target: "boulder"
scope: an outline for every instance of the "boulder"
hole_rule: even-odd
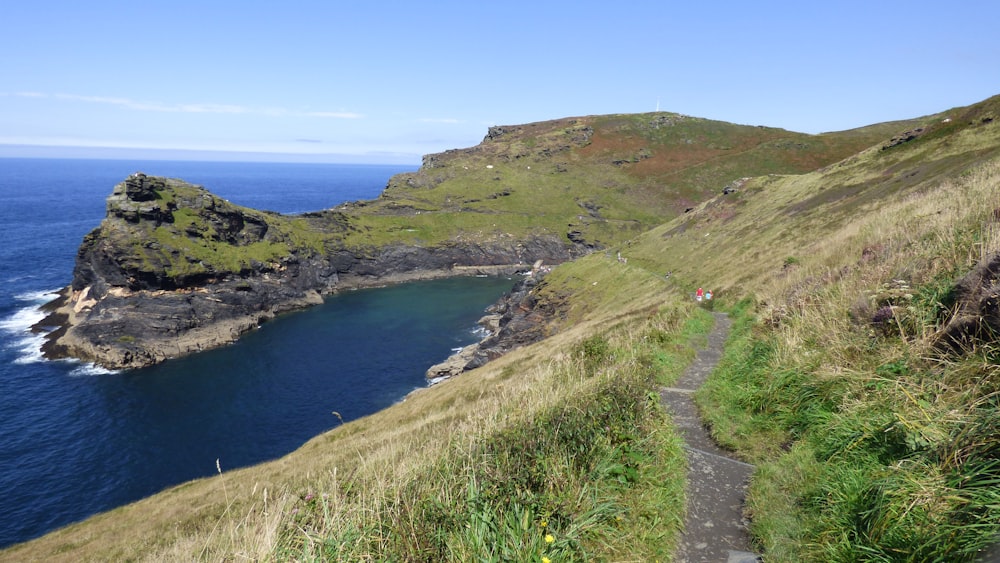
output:
[[[994,343],[1000,333],[1000,252],[983,261],[955,285],[943,304],[951,310],[950,317],[934,339],[936,347],[960,351],[973,349],[984,343]]]

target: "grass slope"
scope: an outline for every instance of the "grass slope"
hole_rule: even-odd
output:
[[[519,126],[494,127],[479,146],[427,156],[421,170],[395,177],[378,200],[347,206],[341,210],[357,228],[344,239],[348,246],[378,245],[400,241],[410,244],[433,245],[449,239],[472,240],[545,234],[563,238],[572,231],[589,244],[605,247],[627,240],[654,226],[672,218],[741,177],[775,173],[800,173],[837,161],[894,134],[916,122],[888,124],[846,132],[809,135],[772,128],[737,125],[664,112],[644,114],[579,117]]]
[[[691,212],[642,233],[624,228],[608,239],[616,246],[554,269],[535,296],[560,311],[548,340],[512,352],[475,372],[413,395],[402,403],[318,437],[283,459],[182,485],[0,553],[4,560],[344,559],[349,560],[669,560],[683,514],[683,458],[678,441],[652,394],[678,376],[712,319],[688,297],[698,285],[716,290],[715,307],[730,307],[737,321],[721,368],[698,397],[719,439],[758,465],[748,503],[757,545],[774,561],[886,561],[967,560],[1000,531],[998,407],[995,346],[988,342],[962,353],[939,352],[930,342],[948,315],[946,296],[957,279],[1000,249],[995,212],[1000,181],[1000,99],[936,115],[914,139],[893,145],[886,133],[874,147],[800,174],[770,171],[737,184],[735,193],[700,201]],[[510,195],[502,195],[508,166],[548,166],[538,194],[565,189],[583,201],[551,211],[561,218],[523,228],[564,229],[566,213],[631,217],[629,209],[690,187],[716,193],[720,184],[751,175],[731,166],[731,151],[769,155],[770,130],[732,126],[733,137],[703,129],[700,164],[669,164],[664,146],[693,136],[663,137],[651,124],[647,133],[655,142],[615,141],[616,130],[651,117],[607,116],[491,130],[492,138],[476,149],[434,155],[419,174],[400,177],[382,199],[343,212],[371,214],[365,241],[379,241],[378,222],[413,221],[418,210],[443,217],[464,205],[477,210],[470,215],[505,220],[518,206],[492,211],[489,206],[535,184],[519,183]],[[440,236],[430,222],[409,224],[425,242]],[[458,173],[478,164],[476,182]],[[578,184],[560,187],[565,174],[577,174]],[[610,232],[606,223],[587,231],[591,235]],[[865,138],[879,128],[842,134]],[[509,140],[492,154],[494,142]]]
[[[995,342],[988,340],[959,353],[934,348],[935,338],[950,316],[956,282],[1000,251],[1000,228],[995,215],[1000,194],[1000,100],[992,99],[932,124],[916,139],[888,148],[879,145],[833,166],[803,175],[752,179],[736,193],[707,202],[682,220],[650,231],[628,247],[629,262],[672,273],[671,279],[682,287],[710,286],[731,303],[741,298],[739,322],[722,368],[698,396],[719,440],[759,465],[748,503],[757,542],[770,559],[778,561],[968,561],[1000,534],[1000,380],[997,375]]]
[[[87,243],[117,249],[116,261],[130,276],[169,288],[281,268],[280,261],[294,254],[305,256],[346,249],[360,256],[392,243],[426,247],[456,244],[477,245],[524,240],[536,236],[549,236],[568,244],[573,240],[603,248],[628,239],[673,217],[743,175],[802,172],[834,162],[898,131],[902,123],[813,136],[765,127],[743,126],[662,112],[650,114],[581,117],[513,127],[495,127],[480,146],[428,156],[420,171],[394,177],[380,198],[295,217],[254,210],[232,204],[182,180],[150,178],[156,199],[136,205],[124,201],[126,221],[103,221],[101,232],[88,235]]]
[[[458,378],[410,396],[405,402],[316,438],[280,460],[188,483],[2,552],[0,560],[87,560],[294,559],[317,560],[465,560],[467,555],[488,553],[513,560],[584,560],[635,557],[646,560],[668,559],[683,513],[683,455],[679,441],[660,408],[656,388],[671,382],[694,357],[694,344],[711,326],[711,316],[675,299],[663,300],[664,282],[644,271],[595,254],[542,298],[621,283],[650,290],[627,298],[627,314],[614,303],[624,295],[605,292],[603,301],[589,305],[612,313],[582,314],[588,319],[553,336],[544,344],[519,349],[477,371],[476,376]]]

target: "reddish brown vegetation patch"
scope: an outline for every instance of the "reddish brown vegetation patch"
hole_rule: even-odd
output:
[[[1000,254],[995,254],[992,258],[984,262],[958,282],[951,293],[954,298],[954,310],[951,317],[936,339],[939,347],[951,348],[957,351],[974,349],[978,344],[996,341],[1000,331]]]

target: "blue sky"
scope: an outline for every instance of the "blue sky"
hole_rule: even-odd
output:
[[[516,124],[571,116],[663,110],[737,123],[774,126],[813,134],[934,113],[1000,94],[999,2],[801,2],[521,2],[252,1],[91,2],[7,2],[0,12],[0,156],[21,145],[236,151],[248,158],[326,160],[419,164],[420,155],[478,144],[490,125]]]

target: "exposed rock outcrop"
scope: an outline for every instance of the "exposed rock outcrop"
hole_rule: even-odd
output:
[[[982,262],[972,271],[959,281],[945,300],[944,305],[952,310],[951,316],[941,331],[936,335],[935,342],[938,347],[958,351],[972,350],[983,343],[996,341],[1000,331],[1000,254],[996,254]]]
[[[893,137],[880,148],[884,151],[919,138],[925,131],[925,128],[920,127],[914,129],[905,131]]]
[[[545,269],[536,264],[531,273],[515,284],[512,290],[487,309],[487,314],[478,322],[488,335],[481,341],[465,347],[441,363],[431,367],[425,374],[429,381],[433,384],[481,366],[513,349],[539,341],[548,336],[548,323],[557,313],[557,304],[540,301],[536,289],[543,280]]]
[[[78,251],[72,283],[50,307],[52,314],[37,326],[47,330],[55,326],[42,350],[50,357],[76,357],[110,368],[142,367],[185,354],[233,342],[237,337],[280,313],[320,303],[323,295],[346,288],[383,285],[410,280],[462,275],[509,274],[526,269],[534,261],[560,262],[586,252],[587,248],[550,236],[475,241],[454,239],[428,247],[389,242],[377,247],[349,247],[341,236],[354,227],[343,213],[332,211],[293,217],[239,207],[189,183],[136,173],[117,185],[107,201],[107,215],[99,227],[86,236]]]

